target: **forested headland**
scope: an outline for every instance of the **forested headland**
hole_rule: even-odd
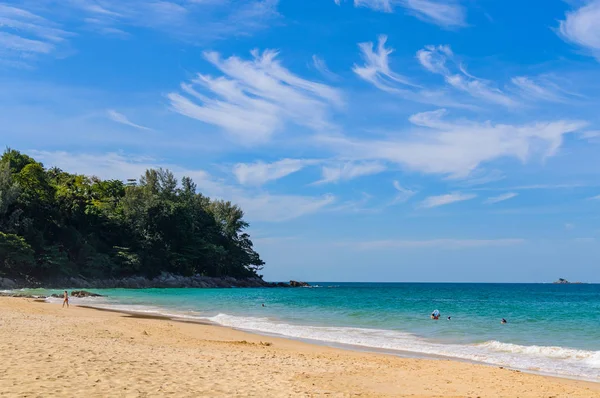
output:
[[[192,179],[184,177],[179,181],[170,171],[162,169],[149,169],[139,179],[126,182],[68,173],[58,168],[45,168],[43,164],[16,150],[6,149],[0,160],[0,277],[22,280],[42,281],[75,276],[88,279],[122,278],[132,276],[155,277],[163,273],[185,276],[256,278],[264,265],[249,236],[245,231],[248,226],[241,208],[227,201],[213,200],[199,193]]]

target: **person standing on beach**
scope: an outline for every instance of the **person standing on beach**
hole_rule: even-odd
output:
[[[67,307],[68,309],[69,307],[69,302],[68,293],[65,289],[63,297],[64,297],[62,308],[63,306],[63,309],[66,303]]]

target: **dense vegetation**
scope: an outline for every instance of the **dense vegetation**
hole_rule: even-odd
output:
[[[184,276],[193,275],[246,277],[255,276],[265,265],[253,248],[249,235],[243,231],[249,226],[243,219],[244,213],[238,206],[225,201],[213,200],[196,192],[196,186],[190,178],[185,177],[179,182],[170,171],[149,169],[138,181],[123,182],[67,173],[57,168],[45,169],[43,165],[26,155],[14,150],[6,149],[0,160],[0,276],[41,280],[70,276],[81,276],[91,278],[123,277],[133,275],[153,277],[164,271]]]

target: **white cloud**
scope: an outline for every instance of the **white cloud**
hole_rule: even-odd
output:
[[[466,18],[464,9],[456,1],[450,0],[405,0],[400,2],[409,12],[415,15],[419,19],[439,25],[443,27],[456,27],[465,26],[466,24],[465,20]]]
[[[331,205],[336,202],[336,198],[332,195],[326,195],[318,197],[293,195],[274,195],[266,193],[262,194],[246,196],[239,193],[231,197],[232,201],[240,205],[249,218],[254,221],[275,222],[287,221],[307,215],[316,213],[327,209]]]
[[[395,197],[392,203],[394,204],[397,203],[402,203],[407,201],[419,192],[402,187],[399,182],[395,180],[394,182],[393,180],[393,185],[397,192],[398,192]]]
[[[365,7],[370,8],[377,11],[389,12],[393,12],[392,0],[354,0],[354,5],[357,7]]]
[[[465,13],[463,8],[456,1],[450,0],[357,0],[353,0],[356,7],[367,7],[379,11],[391,13],[396,5],[404,8],[407,12],[424,21],[436,24],[443,27],[457,27],[465,25]],[[340,0],[335,0],[338,5]]]
[[[447,95],[446,90],[432,89],[423,88],[406,77],[393,71],[389,64],[389,56],[394,50],[384,47],[388,36],[383,35],[379,36],[377,49],[373,50],[373,42],[359,43],[359,47],[361,51],[361,56],[364,61],[364,65],[360,66],[355,64],[352,69],[359,77],[381,90],[401,97],[407,100],[430,105],[477,110],[476,106],[464,103]]]
[[[338,75],[330,71],[324,59],[316,55],[313,55],[312,58],[314,67],[318,71],[325,77],[331,80],[336,80],[340,79]]]
[[[600,21],[600,0],[592,0],[586,2],[586,4],[580,8],[567,13],[565,20],[561,21],[558,31],[560,36],[565,40],[581,47],[600,60],[600,24],[597,22]]]
[[[513,157],[525,162],[536,155],[545,158],[555,155],[562,144],[564,135],[585,127],[586,122],[561,120],[550,122],[539,122],[523,125],[494,124],[488,121],[483,123],[464,120],[450,121],[443,120],[444,110],[414,114],[409,120],[422,128],[396,132],[387,139],[366,139],[330,135],[317,137],[320,141],[338,152],[342,156],[358,159],[387,161],[403,165],[412,170],[432,174],[444,174],[454,178],[466,178],[483,163],[505,157]]]
[[[518,193],[508,193],[497,196],[488,198],[484,203],[489,204],[493,204],[508,200],[518,196]]]
[[[545,78],[534,78],[522,76],[511,78],[512,84],[516,87],[519,94],[525,98],[535,100],[540,100],[552,102],[566,102],[568,98],[576,95],[577,94],[567,92],[555,83]]]
[[[527,242],[523,239],[441,239],[419,240],[391,240],[361,241],[363,242],[349,242],[342,244],[345,246],[350,246],[356,249],[361,250],[399,249],[437,248],[454,249],[463,249],[487,247],[499,247],[519,245]]]
[[[253,163],[239,163],[234,166],[233,172],[240,184],[245,185],[252,185],[259,186],[271,181],[277,180],[300,170],[307,166],[315,163],[315,160],[295,159],[284,159],[271,163],[267,163],[260,161]]]
[[[373,196],[365,192],[361,192],[360,199],[355,199],[346,201],[334,207],[329,208],[330,211],[342,212],[349,213],[349,212],[356,213],[374,213],[379,211],[379,209],[372,207],[368,207],[367,205],[373,198]]]
[[[432,208],[453,203],[463,201],[474,199],[478,195],[472,194],[454,193],[428,197],[420,203],[420,207],[427,208]]]
[[[393,52],[393,49],[385,48],[385,44],[388,36],[382,35],[378,39],[378,44],[375,50],[372,42],[359,43],[359,47],[361,51],[361,56],[365,62],[363,66],[354,65],[353,70],[359,77],[369,82],[378,88],[385,91],[392,92],[400,92],[396,85],[400,84],[410,86],[414,86],[407,78],[394,72],[390,69],[388,56]]]
[[[116,35],[126,37],[130,28],[145,28],[155,30],[184,41],[198,43],[226,37],[247,34],[266,27],[279,16],[277,10],[278,0],[246,0],[200,1],[196,0],[180,1],[159,0],[155,1],[137,0],[38,0],[36,5],[45,10],[48,14],[65,20],[83,22],[83,28],[90,29],[102,34]]]
[[[459,186],[468,187],[472,187],[498,181],[503,180],[505,177],[504,173],[496,169],[489,171],[482,169],[477,169],[470,173],[468,178],[461,181]]]
[[[587,140],[591,142],[596,142],[600,140],[600,130],[593,130],[589,131],[585,131],[580,133],[579,136],[581,139]]]
[[[107,114],[108,118],[118,123],[119,123],[132,127],[143,130],[151,130],[150,128],[140,125],[136,124],[132,122],[124,115],[114,110],[107,110]]]
[[[0,59],[3,63],[15,66],[28,66],[28,61],[34,60],[37,56],[50,54],[56,52],[58,47],[72,34],[63,30],[56,24],[40,16],[21,8],[14,7],[0,3]]]
[[[322,179],[316,183],[318,184],[329,183],[342,181],[346,181],[363,176],[377,174],[385,170],[385,166],[376,162],[346,162],[340,164],[324,166],[322,169]]]
[[[492,86],[490,82],[476,77],[468,73],[465,67],[456,63],[454,54],[449,46],[445,45],[441,46],[428,46],[418,51],[416,57],[424,68],[433,73],[443,76],[447,84],[478,99],[482,99],[489,102],[511,107],[518,105],[518,102],[513,99],[499,89]]]
[[[314,196],[288,195],[277,195],[262,191],[248,191],[235,186],[227,185],[216,179],[204,170],[191,170],[175,164],[166,164],[150,157],[139,157],[118,153],[94,154],[41,151],[31,150],[27,152],[36,159],[42,161],[46,167],[56,166],[66,171],[89,175],[95,175],[102,178],[126,180],[132,178],[138,178],[149,168],[167,167],[178,177],[189,176],[195,181],[200,192],[209,196],[214,199],[230,200],[240,206],[246,214],[249,221],[279,222],[289,220],[322,211],[335,202],[336,198],[332,195]]]
[[[200,74],[190,83],[181,83],[181,93],[172,93],[168,95],[173,110],[181,114],[222,128],[239,140],[247,144],[265,143],[276,132],[280,130],[289,122],[315,130],[332,129],[333,125],[328,121],[331,108],[343,106],[341,94],[335,89],[327,85],[307,80],[293,74],[279,63],[276,51],[268,50],[261,53],[253,50],[251,60],[243,60],[234,56],[223,60],[218,53],[212,52],[205,53],[205,58],[222,72],[223,76],[216,78]]]
[[[600,200],[600,195],[596,195],[598,196],[591,197],[590,200]]]

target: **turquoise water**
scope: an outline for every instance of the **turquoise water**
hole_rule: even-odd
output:
[[[438,355],[482,362],[550,374],[600,381],[600,285],[499,284],[333,283],[319,283],[317,288],[275,289],[153,289],[135,290],[119,289],[98,291],[110,297],[99,299],[87,299],[88,304],[113,308],[166,314],[208,320],[224,325],[257,332],[310,340],[420,355]],[[431,320],[428,315],[437,308],[443,316],[437,321]],[[508,324],[500,324],[501,318],[507,318]]]

